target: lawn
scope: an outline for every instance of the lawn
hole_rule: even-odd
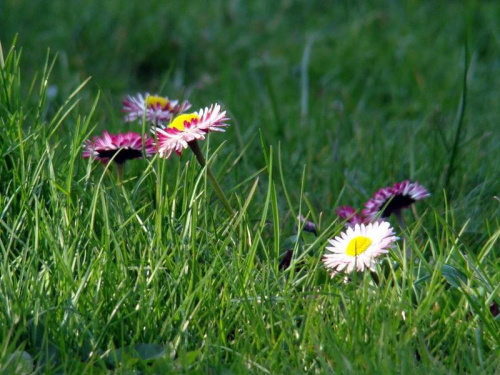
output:
[[[0,374],[182,374],[275,374],[279,373],[402,374],[500,373],[500,214],[500,105],[500,3],[493,1],[357,1],[349,2],[299,1],[129,2],[84,0],[80,2],[4,0],[0,7]],[[141,112],[136,121],[124,122],[123,99],[139,93],[191,102],[188,114],[218,103],[228,119],[224,132],[197,130],[198,143],[207,164],[201,163],[192,140],[180,156],[169,151],[120,163],[117,157],[104,164],[83,153],[90,141],[104,133],[135,132],[161,142],[161,134]],[[386,218],[398,239],[371,264],[372,270],[336,273],[322,261],[334,239],[351,226],[335,210],[347,204],[359,210],[379,189],[407,180],[417,183],[431,194]],[[184,132],[187,125],[172,126],[165,123],[170,132]],[[139,157],[146,144],[139,142]]]

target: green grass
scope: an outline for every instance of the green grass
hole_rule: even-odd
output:
[[[326,4],[322,1],[177,3],[156,1],[145,4],[86,1],[70,7],[62,2],[3,1],[0,5],[0,135],[0,373],[26,373],[31,366],[37,374],[80,373],[354,373],[499,373],[500,321],[492,307],[500,305],[499,199],[500,150],[498,98],[500,51],[499,5],[495,2],[370,2]],[[220,101],[228,112],[232,123],[225,134],[212,134],[201,146],[237,214],[231,218],[216,197],[205,172],[190,152],[167,159],[134,160],[127,163],[123,185],[117,183],[115,170],[81,158],[82,142],[101,131],[139,130],[139,124],[123,124],[119,104],[126,94],[146,91],[189,99],[196,108]],[[341,276],[331,279],[320,261],[327,241],[344,228],[333,212],[338,205],[361,206],[376,189],[407,178],[420,181],[433,195],[405,213],[407,229],[396,227],[399,243],[374,274],[353,275],[347,284]],[[313,219],[319,227],[319,237],[295,230],[299,213]],[[291,267],[282,271],[279,265],[285,251],[295,250]],[[415,258],[405,258],[407,247]]]

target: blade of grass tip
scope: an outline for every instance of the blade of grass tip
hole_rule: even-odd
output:
[[[296,269],[296,265],[299,260],[303,259],[309,251],[305,250],[298,254],[298,250],[300,245],[300,235],[298,235],[293,246],[292,253],[292,258],[290,263],[290,267],[287,268],[288,273],[289,271],[290,277],[287,281],[287,286],[292,286],[296,285],[297,280],[295,278]],[[299,217],[302,217],[302,207],[304,195],[305,178],[306,168],[305,165],[302,169],[302,176],[300,185],[299,200]],[[302,225],[298,217],[294,213],[293,219],[297,224],[299,234]],[[310,246],[309,250],[313,248]]]
[[[280,221],[278,205],[278,201],[275,187],[274,183],[270,178],[270,186],[269,186],[271,198],[271,207],[273,220],[274,252],[271,259],[279,259],[280,251]]]
[[[305,195],[304,191],[305,175],[305,166],[304,166],[302,171],[299,200],[299,214],[297,217],[293,212],[293,220],[297,222],[298,228],[298,232],[303,229],[303,225],[301,225],[301,221],[300,218],[304,216],[302,212],[302,208],[303,202]],[[297,237],[296,245],[298,242],[299,237]]]
[[[237,149],[241,151],[239,156],[235,159],[234,164],[238,162],[241,157],[243,162],[248,169],[247,159],[248,159],[247,155],[248,155],[245,151],[249,146],[253,144],[253,140],[257,135],[257,133],[253,133],[253,134],[248,141],[243,141],[243,136],[241,132],[241,128],[240,124],[238,120],[238,116],[236,116],[232,113],[228,111],[229,116],[232,120],[232,125],[234,129],[234,133],[237,141]]]
[[[322,244],[322,245],[326,243],[326,240],[333,237],[332,231],[334,227],[339,227],[339,223],[338,222],[332,221],[315,239],[311,244],[309,244],[299,256],[297,256],[295,260],[298,262],[299,261],[307,255],[307,254],[318,246],[318,244]]]
[[[279,142],[278,145],[278,171],[280,175],[281,182],[283,190],[287,203],[292,215],[292,217],[296,218],[297,216],[292,204],[289,192],[287,188],[283,171],[283,167],[281,155],[281,142]]]
[[[236,230],[237,227],[246,213],[251,202],[254,196],[259,182],[259,178],[257,177],[251,187],[247,197],[242,207],[238,212],[238,214],[233,223],[231,227],[227,227],[223,233],[222,237],[229,236],[229,233],[228,233],[230,229]]]
[[[136,200],[139,193],[141,188],[144,184],[146,180],[150,178],[150,174],[151,174],[155,175],[154,179],[157,179],[154,167],[155,160],[158,156],[156,155],[150,159],[145,158],[144,162],[148,165],[146,167],[143,171],[137,180],[137,181],[133,188],[131,193],[132,199]]]
[[[71,147],[68,173],[66,175],[66,190],[70,193],[74,178],[73,173],[76,159],[79,158],[82,148],[81,146],[85,138],[84,134],[90,126],[90,122],[96,110],[100,95],[99,91],[88,115],[83,119],[83,125],[80,117],[77,119],[76,124],[73,140]]]
[[[267,212],[269,207],[270,199],[270,193],[272,184],[271,184],[273,176],[273,172],[272,151],[272,146],[270,146],[269,149],[269,154],[268,154],[264,151],[268,176],[268,186],[265,203],[262,212],[262,216],[260,226],[261,227],[265,226],[265,225],[267,221]]]
[[[270,73],[270,69],[267,64],[263,61],[263,66],[265,74],[265,83],[267,87],[269,99],[271,103],[272,112],[275,122],[276,127],[277,127],[276,131],[279,139],[285,136],[283,131],[284,127],[282,126],[282,122],[280,114],[279,106],[277,97],[272,78],[272,74]]]
[[[5,66],[5,62],[3,52],[3,47],[1,41],[0,42],[0,68],[2,68],[2,70]]]
[[[479,362],[482,370],[486,369],[485,368],[485,362],[483,352],[484,348],[483,341],[482,336],[483,338],[483,330],[480,324],[476,329],[475,332],[475,337],[476,349],[478,357]]]
[[[193,176],[194,178],[189,178],[187,177],[183,180],[187,181],[191,181],[194,179],[194,184],[187,188],[183,189],[184,197],[182,199],[186,201],[183,216],[187,217],[186,218],[185,223],[181,236],[183,239],[190,238],[193,242],[196,238],[197,217],[198,209],[198,199],[203,195],[202,191],[205,190],[206,192],[206,186],[202,189],[199,188],[199,186],[206,182],[202,173]],[[195,249],[196,247],[195,243],[192,244],[192,249]]]
[[[102,187],[104,178],[106,175],[110,166],[112,163],[110,162],[108,163],[107,163],[96,186],[95,185],[94,195],[91,202],[90,209],[91,217],[89,229],[90,231],[89,235],[93,235],[96,215],[97,205],[97,201],[101,191],[103,189]]]
[[[304,196],[303,198],[310,213],[311,217],[310,221],[311,220],[314,224],[316,229],[316,231],[318,231],[320,227],[320,223],[318,214],[316,212],[315,208],[314,208],[312,203],[307,196]]]
[[[196,140],[187,143],[195,155],[197,160],[201,167],[205,169],[208,178],[211,184],[213,189],[219,198],[224,207],[230,216],[234,214],[233,210],[227,198],[216,177],[213,173],[209,165],[206,161]]]
[[[252,145],[254,140],[258,133],[254,133],[251,138],[247,141],[245,145],[238,147],[239,152],[236,157],[234,157],[231,152],[227,158],[227,162],[224,162],[221,166],[221,170],[226,170],[226,168],[231,169],[235,167],[240,161],[244,161],[243,157],[247,154],[247,149]],[[239,172],[239,168],[236,168],[236,171]],[[227,168],[226,165],[231,165]],[[226,141],[222,142],[226,144]],[[237,178],[238,181],[241,178]]]
[[[90,81],[91,77],[89,77],[76,88],[70,95],[66,100],[62,106],[57,111],[49,125],[52,129],[50,133],[47,137],[47,139],[51,138],[65,119],[71,113],[78,103],[79,103],[80,99],[78,99],[70,105],[69,105],[72,100],[83,88],[86,84]]]
[[[171,90],[166,90],[167,84],[173,82],[173,78],[172,78],[174,71],[175,65],[174,63],[170,63],[167,69],[163,75],[161,81],[160,80],[159,91],[157,92],[162,92],[169,91]],[[181,84],[179,87],[183,88],[185,84]]]
[[[468,48],[468,42],[467,37],[468,33],[466,27],[464,39],[464,68],[462,80],[462,93],[459,104],[457,117],[456,122],[456,127],[455,134],[447,170],[445,180],[444,189],[448,190],[449,185],[452,176],[454,172],[454,166],[455,162],[459,149],[459,142],[460,142],[464,119],[467,102],[467,79],[469,67]]]
[[[160,246],[162,242],[163,226],[163,218],[165,210],[163,200],[165,199],[169,203],[168,195],[169,197],[168,190],[164,196],[163,193],[165,186],[165,179],[166,177],[164,171],[166,160],[162,158],[156,157],[155,168],[156,171],[155,176],[155,188],[154,192],[155,196],[155,205],[156,207],[154,219],[154,223],[155,227],[154,232],[154,236],[156,240],[156,246]],[[173,217],[174,208],[172,206],[172,210],[168,212],[168,217]],[[177,177],[179,172],[179,169],[177,169]],[[176,177],[176,184],[178,183],[178,179]],[[172,205],[175,206],[175,199]]]
[[[305,251],[301,254],[297,254],[300,242],[300,235],[297,235],[292,252],[292,257],[290,265],[287,269],[290,275],[287,283],[290,287],[290,283],[294,283],[295,281],[296,266],[298,258],[305,256]],[[304,166],[302,174],[300,191],[299,194],[299,216],[302,217],[302,208],[304,193],[305,170],[305,166]],[[299,218],[294,214],[292,206],[290,202],[290,209],[293,214],[293,218],[294,222],[297,222],[298,228],[299,234],[301,229],[301,224]]]
[[[485,243],[482,248],[478,255],[478,262],[483,263],[490,252],[490,251],[494,249],[494,246],[500,236],[500,228],[495,231]]]
[[[67,100],[67,102],[73,99],[83,88],[92,78],[93,77],[89,77],[83,81],[70,95]]]
[[[303,53],[301,63],[301,122],[303,126],[307,125],[308,112],[309,86],[309,78],[308,71],[312,46],[315,40],[316,39],[314,35],[309,35],[307,39],[305,47]]]
[[[242,181],[240,182],[231,189],[230,192],[232,194],[236,192],[251,181],[253,181],[257,178],[268,169],[265,166],[248,176]]]
[[[25,150],[23,136],[23,128],[22,130],[23,122],[23,116],[21,112],[17,114],[18,118],[17,125],[17,133],[20,155],[20,159],[21,169],[20,167],[21,175],[21,181],[26,181],[26,171],[25,154]]]
[[[273,150],[271,145],[269,148],[269,156],[267,160],[268,172],[268,193],[266,199],[267,202],[271,204],[271,210],[273,218],[274,245],[276,260],[279,256],[279,231],[279,215],[277,199],[276,192],[273,180],[274,176],[273,159]],[[262,217],[261,226],[262,228],[265,224],[265,220],[267,216],[267,209],[265,213]],[[265,206],[268,207],[268,205]]]
[[[40,85],[39,92],[39,97],[36,118],[35,120],[37,124],[40,120],[45,104],[47,96],[46,94],[49,78],[57,58],[57,54],[52,58],[52,62],[50,62],[50,49],[48,49],[46,55],[44,66],[42,72]]]
[[[136,219],[139,224],[141,228],[146,234],[148,238],[149,241],[152,241],[152,237],[151,235],[144,224],[144,223],[139,214],[145,207],[139,208],[141,209],[136,210],[129,196],[128,192],[125,188],[123,184],[122,183],[121,188],[122,196],[129,207],[131,211],[132,215],[126,222],[121,225],[120,229],[124,227],[126,223],[134,218]]]
[[[227,140],[221,142],[219,146],[212,152],[210,148],[210,137],[207,137],[205,143],[206,156],[207,154],[206,160],[207,164],[211,166],[219,156],[221,150],[226,147]],[[218,179],[222,179],[224,175],[228,173],[231,167],[228,167],[234,159],[234,150],[226,154],[225,159],[221,159],[218,161],[219,169],[218,167],[219,172],[215,175]]]
[[[264,137],[263,133],[261,129],[259,129],[260,140],[261,142],[261,147],[263,154],[265,162],[266,168],[269,164],[269,157],[267,151],[268,147],[264,139]]]
[[[13,90],[13,86],[16,79],[17,79],[18,87],[20,86],[20,79],[19,66],[21,53],[16,53],[15,44],[16,39],[17,41],[17,35],[3,62],[2,66],[0,70],[0,80],[1,86],[3,90],[5,98],[5,106],[10,114],[13,110],[14,106]],[[18,95],[16,100],[19,100],[20,95]],[[2,54],[3,57],[3,51]]]
[[[38,82],[38,78],[39,72],[35,72],[31,81],[31,83],[28,90],[26,97],[31,97],[33,93],[37,82]]]
[[[78,99],[68,107],[66,111],[62,114],[60,118],[58,118],[58,117],[66,107],[66,106],[69,102],[69,100],[65,102],[65,103],[59,110],[53,120],[53,121],[50,122],[49,127],[52,127],[52,130],[46,138],[49,139],[52,137],[59,128],[63,122],[67,117],[73,110],[76,107],[80,100]]]

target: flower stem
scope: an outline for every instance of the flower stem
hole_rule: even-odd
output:
[[[208,166],[200,148],[199,147],[197,140],[192,140],[194,141],[188,142],[188,144],[195,155],[197,160],[202,167],[206,167],[207,175],[213,188],[218,196],[227,212],[231,215],[235,214],[231,207],[227,198],[219,184],[210,167]]]
[[[406,225],[402,211],[403,210],[397,210],[394,212],[398,222],[400,228],[403,232],[406,228]],[[406,251],[406,255],[407,259],[411,259],[412,255],[412,251],[408,244],[403,238],[404,243],[405,241]]]
[[[394,213],[397,219],[399,225],[402,230],[404,230],[406,227],[405,221],[401,210],[395,210]]]
[[[115,163],[116,165],[117,171],[117,175],[118,183],[121,184],[123,180],[123,174],[124,164],[122,163]]]

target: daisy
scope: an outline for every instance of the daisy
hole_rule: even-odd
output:
[[[354,226],[357,224],[366,224],[369,222],[366,217],[363,216],[363,214],[358,213],[353,207],[349,206],[341,206],[336,209],[335,212],[339,218],[346,221],[346,225],[349,226]]]
[[[147,121],[157,124],[161,122],[168,122],[174,116],[189,109],[191,105],[187,100],[181,103],[177,100],[170,100],[166,97],[162,97],[157,95],[151,95],[147,92],[145,95],[139,94],[135,96],[127,96],[123,102],[123,112],[127,113],[124,120],[127,122],[131,122],[141,118],[145,115]]]
[[[406,180],[402,182],[396,183],[391,187],[385,187],[376,192],[370,200],[365,203],[365,208],[362,213],[366,217],[371,221],[375,220],[377,217],[386,218],[394,213],[399,217],[402,209],[405,209],[417,201],[430,196],[430,194],[427,189],[415,182]]]
[[[230,119],[226,117],[226,112],[221,110],[220,105],[216,104],[194,113],[180,115],[173,119],[169,125],[165,127],[161,125],[152,130],[156,133],[157,140],[158,154],[162,157],[169,158],[174,150],[179,156],[184,149],[188,147],[193,151],[200,166],[206,168],[207,177],[226,210],[232,216],[234,213],[225,194],[207,163],[199,146],[197,141],[205,139],[206,132],[215,131],[225,131],[223,128],[229,125],[224,122]]]
[[[84,150],[82,154],[83,158],[91,158],[96,160],[100,160],[104,163],[108,162],[112,159],[116,164],[120,165],[131,159],[140,158],[144,156],[148,157],[154,155],[156,152],[154,140],[148,137],[143,137],[137,133],[131,132],[116,134],[111,134],[107,131],[103,131],[103,135],[99,137],[95,136],[92,140],[88,140],[83,144]]]
[[[373,270],[376,263],[376,258],[388,252],[398,238],[394,234],[393,229],[388,222],[383,221],[381,222],[371,223],[367,225],[363,224],[357,224],[353,227],[349,228],[333,239],[329,240],[330,246],[326,247],[327,254],[324,256],[323,261],[326,267],[332,270],[331,277],[342,271],[349,273],[355,270],[360,271],[367,269]]]
[[[229,125],[224,122],[230,119],[226,117],[226,112],[221,110],[220,105],[216,104],[191,114],[184,114],[177,116],[167,127],[156,127],[156,131],[158,142],[158,152],[161,157],[168,158],[174,150],[179,156],[183,149],[194,144],[196,140],[201,140],[205,139],[205,134],[211,131],[226,131],[222,128]]]

